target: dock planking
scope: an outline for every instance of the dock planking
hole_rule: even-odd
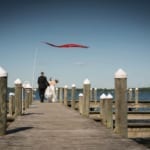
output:
[[[108,129],[99,122],[96,122],[92,119],[85,117],[81,116],[78,112],[70,108],[66,107],[60,103],[41,103],[38,101],[34,101],[34,103],[27,109],[25,114],[16,118],[14,122],[13,122],[8,126],[6,135],[0,137],[0,149],[9,150],[42,150],[40,149],[47,150],[101,150],[131,150],[129,149],[136,150],[149,150],[143,145],[139,144],[132,140],[126,138],[122,138],[118,135],[114,133],[109,129]]]

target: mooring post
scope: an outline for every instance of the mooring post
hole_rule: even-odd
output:
[[[84,106],[83,115],[84,115],[88,117],[89,115],[90,99],[90,85],[91,87],[90,82],[87,78],[86,80],[85,78],[83,88],[83,92],[84,98],[83,96],[84,102]]]
[[[106,125],[106,114],[105,109],[106,111],[105,106],[106,95],[103,93],[100,97],[100,113],[102,121],[103,124]]]
[[[68,86],[66,84],[64,87],[64,105],[67,106],[68,106],[68,97],[67,99],[68,95]]]
[[[72,84],[71,95],[71,108],[74,109],[75,109],[75,97],[76,85],[74,84]]]
[[[63,88],[61,86],[59,89],[59,99],[60,103],[63,103]]]
[[[115,74],[115,131],[114,129],[115,133],[116,133],[120,134],[122,137],[127,138],[128,136],[128,129],[127,112],[127,74],[121,69],[119,69]]]
[[[106,119],[106,124],[107,128],[109,128],[113,129],[113,124],[112,111],[112,104],[113,96],[110,94],[109,93],[106,97],[105,103],[105,107]]]
[[[5,135],[7,126],[7,73],[1,66],[0,69],[0,136],[3,135]]]
[[[91,102],[94,98],[93,97],[93,88],[91,86],[90,91],[90,100]]]
[[[16,95],[12,92],[10,92],[9,95],[9,116],[11,116],[12,117],[14,112],[15,112],[14,98],[15,96],[13,95]]]
[[[139,97],[139,89],[137,88],[135,88],[135,101],[136,109],[138,109],[138,105]]]
[[[83,93],[80,93],[79,96],[79,112],[82,116],[83,114],[84,106]]]
[[[130,88],[129,91],[129,101],[131,101],[133,97],[132,94],[133,90],[132,92],[132,88]]]
[[[29,108],[30,102],[31,100],[30,101],[31,97],[32,96],[30,96],[32,92],[31,91],[32,87],[31,87],[30,83],[26,83],[24,86],[25,90],[25,111],[28,107]]]
[[[94,88],[94,99],[96,105],[97,102],[97,88]]]
[[[18,79],[20,78],[16,79],[14,83],[15,85],[15,116],[21,115],[22,113],[22,83],[20,79]]]
[[[57,91],[59,91],[57,87],[56,88],[56,101],[58,102],[59,101],[58,96],[59,98],[58,94],[59,92]]]

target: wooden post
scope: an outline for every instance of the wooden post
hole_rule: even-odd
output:
[[[21,115],[22,113],[22,84],[20,79],[16,79],[14,83],[15,83],[15,116]]]
[[[59,89],[59,100],[62,104],[63,102],[63,88],[61,86]]]
[[[83,114],[84,105],[83,100],[83,94],[81,92],[79,95],[79,112],[82,116]]]
[[[100,97],[100,113],[102,121],[103,124],[106,125],[106,119],[105,106],[106,95],[103,93]]]
[[[12,117],[14,112],[15,112],[14,98],[14,96],[15,94],[11,92],[10,94],[9,92],[9,116],[11,116]]]
[[[68,93],[68,86],[66,84],[64,87],[64,105],[67,106],[68,106],[68,97],[67,99]]]
[[[94,98],[93,97],[93,88],[91,86],[90,91],[90,100],[91,102]]]
[[[133,100],[132,99],[132,88],[130,88],[129,91],[129,101]]]
[[[71,94],[71,108],[74,109],[75,109],[75,92],[76,88],[75,84],[72,85]]]
[[[94,99],[96,105],[97,102],[97,88],[94,88]]]
[[[33,100],[33,95],[32,86],[29,90],[29,105],[31,105]]]
[[[106,96],[106,100],[104,101],[106,101],[105,106],[106,120],[106,124],[107,128],[109,128],[113,129],[113,124],[112,111],[112,100],[113,98],[111,94],[109,94]]]
[[[114,131],[122,136],[122,137],[127,138],[128,136],[128,130],[127,113],[127,74],[121,69],[119,69],[115,74],[115,129]]]
[[[31,94],[32,96],[32,89],[31,91],[32,88],[29,82],[28,82],[23,85],[23,86],[25,90],[25,103],[24,101],[25,105],[25,111],[28,107],[29,109],[30,102],[32,98]]]
[[[88,118],[89,114],[90,100],[90,81],[87,79],[85,79],[83,87],[84,103],[84,106],[83,115],[87,116]]]
[[[5,135],[7,126],[7,100],[6,102],[7,94],[7,73],[1,66],[0,68],[0,136],[3,135]]]
[[[136,110],[138,110],[139,102],[138,104],[139,98],[139,89],[137,88],[135,88],[135,104]]]
[[[139,89],[137,88],[135,88],[135,98],[136,110],[138,107],[139,95]]]
[[[59,92],[57,91],[59,91],[57,87],[56,88],[56,100],[58,103],[58,96],[59,98],[58,94]]]

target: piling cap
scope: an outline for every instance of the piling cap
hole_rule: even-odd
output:
[[[20,79],[18,77],[14,82],[14,84],[21,84],[22,83]]]
[[[65,84],[64,88],[68,88],[67,84],[66,86]]]
[[[113,97],[110,93],[106,96],[107,98],[108,99],[112,99]]]
[[[80,92],[79,97],[84,95],[82,94],[84,93],[81,93]]]
[[[15,95],[12,91],[11,93],[10,91],[9,96],[14,96]]]
[[[0,66],[0,77],[6,77],[7,76],[7,72]]]
[[[74,84],[72,84],[72,87],[76,87],[76,85]]]
[[[100,99],[106,99],[108,97],[103,93],[100,97]]]
[[[119,70],[115,73],[115,78],[127,78],[127,75],[125,71],[121,69],[117,69]]]
[[[28,83],[24,85],[24,88],[31,89],[32,88],[30,84],[31,83]]]
[[[88,78],[87,77],[84,81],[84,84],[90,84],[90,82]]]

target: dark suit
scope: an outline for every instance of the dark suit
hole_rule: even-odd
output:
[[[46,89],[48,85],[48,82],[46,77],[41,75],[42,76],[38,77],[38,84],[39,94],[41,102],[45,101],[44,100],[44,94]]]

